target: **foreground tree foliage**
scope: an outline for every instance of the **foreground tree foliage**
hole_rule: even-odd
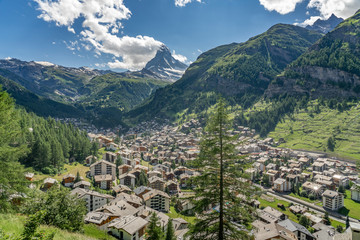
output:
[[[30,215],[42,211],[43,213],[41,220],[41,224],[51,225],[55,226],[61,229],[65,229],[71,231],[79,231],[83,230],[83,226],[84,224],[83,219],[86,212],[85,202],[81,199],[77,199],[76,197],[69,194],[69,190],[58,186],[59,185],[55,185],[45,193],[41,192],[34,192],[29,201],[27,201],[23,208],[23,212]]]
[[[27,147],[23,140],[24,134],[20,124],[20,117],[19,112],[15,109],[13,100],[10,97],[5,91],[2,91],[0,85],[0,159],[0,164],[1,168],[0,175],[0,186],[1,190],[0,197],[0,212],[6,212],[10,210],[10,205],[9,198],[12,194],[25,193],[27,184],[24,178],[24,169],[18,161],[19,158],[25,155],[28,151]]]
[[[244,229],[251,221],[253,210],[248,203],[250,202],[250,186],[239,178],[241,170],[241,161],[236,154],[233,142],[236,138],[229,135],[227,131],[231,130],[232,124],[229,118],[224,100],[221,97],[213,114],[208,121],[203,138],[200,144],[200,152],[199,156],[194,162],[194,167],[201,171],[202,175],[193,178],[193,182],[197,184],[195,191],[195,197],[192,199],[195,205],[194,210],[198,216],[195,222],[191,227],[189,232],[190,238],[194,240],[207,239],[226,239],[231,240],[249,238]]]
[[[149,240],[159,240],[163,239],[164,235],[161,228],[159,220],[155,213],[153,213],[150,218],[150,221],[148,227],[147,225],[146,234],[146,239]]]

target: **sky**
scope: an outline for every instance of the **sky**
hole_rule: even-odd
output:
[[[101,69],[111,69],[115,71],[132,70],[138,70],[144,67],[148,61],[154,57],[159,47],[164,44],[170,48],[175,58],[188,64],[194,61],[201,53],[217,46],[234,42],[243,42],[250,38],[265,31],[273,25],[280,23],[296,24],[302,26],[312,23],[319,18],[326,19],[333,13],[339,17],[346,18],[354,14],[360,7],[360,0],[0,0],[0,28],[2,32],[0,39],[0,59],[15,58],[26,61],[45,61],[69,67],[87,67]]]

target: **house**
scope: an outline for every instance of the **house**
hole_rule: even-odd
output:
[[[149,186],[154,189],[161,190],[159,191],[164,191],[165,189],[165,181],[163,179],[156,176],[151,177],[148,181],[149,181]]]
[[[132,191],[128,186],[120,184],[114,187],[113,188],[113,192],[116,194],[122,193],[123,192],[129,194],[131,194]]]
[[[80,187],[78,188],[89,189],[91,185],[89,182],[85,181],[80,181],[76,183],[73,185],[73,187],[74,189]]]
[[[86,224],[93,224],[97,225],[98,228],[104,231],[106,231],[109,223],[110,222],[115,219],[119,217],[110,213],[98,212],[93,212],[95,211],[87,213],[84,220]]]
[[[176,175],[172,172],[166,172],[165,175],[166,180],[174,180],[175,176]]]
[[[138,208],[143,205],[143,199],[135,195],[131,195],[124,192],[121,193],[120,192],[112,202],[118,202],[119,200],[123,200],[130,204],[131,205],[136,208]]]
[[[30,181],[33,181],[34,173],[27,172],[26,174],[25,172],[25,178]]]
[[[96,186],[97,186],[102,189],[107,190],[111,189],[112,185],[112,183],[113,179],[111,175],[107,174],[105,175],[98,175],[94,176],[95,187]]]
[[[280,172],[275,170],[269,169],[271,170],[269,170],[264,174],[267,175],[269,178],[269,183],[272,185],[275,180],[280,176]]]
[[[180,187],[182,188],[186,188],[187,186],[187,182],[190,178],[190,175],[189,175],[185,173],[183,174],[181,174],[179,178],[180,180]]]
[[[298,240],[297,236],[291,231],[283,227],[278,224],[273,222],[265,225],[264,226],[259,228],[255,234],[255,240]]]
[[[152,188],[144,186],[139,186],[141,187],[136,187],[138,188],[134,189],[134,193],[138,196],[142,198],[142,195],[154,189],[152,189]]]
[[[327,190],[322,194],[323,202],[323,207],[331,210],[336,211],[344,206],[344,195],[341,193],[329,190]]]
[[[143,196],[143,200],[145,201],[145,205],[158,211],[164,212],[168,212],[170,209],[170,196],[164,192],[154,189],[149,192],[145,193]]]
[[[149,171],[148,174],[148,178],[151,178],[155,176],[160,177],[164,176],[162,174],[162,172],[158,171]]]
[[[125,185],[130,187],[134,187],[135,185],[135,180],[136,178],[134,174],[130,173],[125,173],[119,176],[120,184]]]
[[[146,227],[148,223],[149,222],[140,217],[130,216],[126,216],[119,218],[115,219],[109,223],[108,227],[112,235],[116,236],[117,237],[122,240],[141,240],[145,239],[144,236]]]
[[[44,178],[43,185],[42,189],[46,191],[50,188],[55,184],[58,182],[58,181],[52,178],[46,178],[45,180]]]
[[[110,152],[106,152],[104,156],[104,160],[109,161],[107,162],[114,163],[115,165],[117,157],[116,153]]]
[[[96,162],[91,165],[90,166],[90,174],[91,176],[102,175],[110,175],[112,176],[112,180],[115,180],[116,178],[116,165],[105,160],[101,160],[97,162]]]
[[[251,180],[254,180],[258,172],[257,169],[253,168],[249,168],[245,170],[245,173],[249,175]]]
[[[322,162],[317,161],[315,162],[314,162],[312,166],[313,166],[313,171],[322,172],[325,170],[325,164]]]
[[[132,167],[131,166],[126,164],[121,164],[123,165],[118,166],[119,175],[121,175],[128,172],[132,170]]]
[[[86,203],[86,205],[88,212],[94,211],[95,210],[108,203],[112,200],[114,199],[114,197],[110,195],[98,193],[98,192],[86,189],[78,188],[72,190],[70,194],[75,195],[79,198],[84,199]]]
[[[297,236],[297,239],[304,240],[315,240],[315,237],[303,226],[289,219],[287,219],[285,220],[277,223],[279,225],[292,232]]]
[[[97,157],[95,156],[91,155],[85,158],[85,164],[86,166],[90,166],[91,164],[96,162],[97,161]]]
[[[355,201],[360,201],[360,184],[358,183],[354,183],[352,187],[351,188],[351,199]]]
[[[309,182],[308,181],[306,182],[302,185],[302,189],[306,191],[309,195],[310,193],[315,195],[317,196],[320,196],[324,190],[324,187],[321,185],[315,183]]]
[[[287,219],[287,216],[283,213],[269,206],[262,210],[258,209],[257,208],[258,215],[261,220],[266,223],[278,222],[283,220]]]
[[[177,194],[178,192],[178,184],[175,182],[171,180],[167,182],[166,183],[166,187],[168,191],[169,194]]]
[[[181,218],[177,218],[173,219],[173,226],[175,231],[174,235],[175,235],[177,239],[184,239],[185,235],[188,231],[188,222]]]
[[[349,177],[341,175],[336,174],[331,178],[333,178],[333,182],[339,187],[342,186],[346,188],[349,186]]]
[[[279,178],[274,181],[273,186],[274,191],[280,192],[284,192],[292,190],[291,189],[291,183],[287,181],[288,180],[281,178]]]
[[[64,176],[62,182],[65,187],[72,187],[74,184],[75,179],[75,175],[71,174],[68,174]]]

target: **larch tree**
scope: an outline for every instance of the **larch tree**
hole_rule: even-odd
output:
[[[194,210],[197,215],[195,223],[191,225],[189,233],[190,239],[194,240],[211,239],[222,240],[245,239],[249,238],[244,230],[251,221],[253,214],[253,210],[249,203],[251,191],[250,185],[241,179],[242,167],[242,163],[236,152],[235,147],[237,136],[231,134],[233,126],[228,114],[224,99],[220,98],[217,103],[215,110],[210,116],[200,144],[200,153],[197,159],[193,163],[193,167],[200,171],[201,175],[197,176],[192,179],[196,186],[194,190],[196,195],[192,198],[194,205]]]

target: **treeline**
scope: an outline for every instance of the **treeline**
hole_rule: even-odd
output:
[[[24,110],[20,110],[21,114],[20,124],[25,134],[25,140],[29,148],[29,152],[26,156],[21,158],[20,162],[26,166],[47,174],[55,174],[63,167],[64,163],[70,160],[82,163],[91,152],[93,146],[87,137],[86,132],[82,131],[70,124],[66,124],[56,121],[52,118],[45,119],[37,116],[34,114],[25,112]]]

